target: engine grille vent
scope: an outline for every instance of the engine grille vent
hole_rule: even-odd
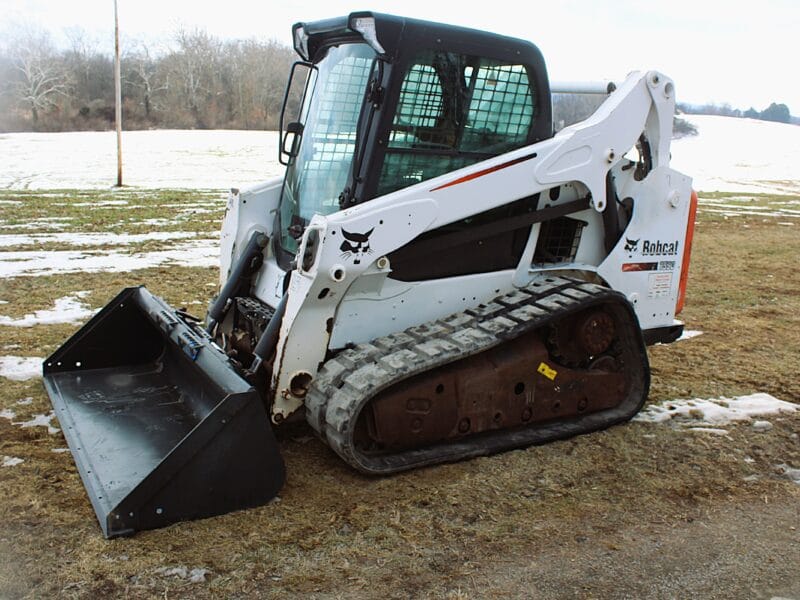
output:
[[[583,221],[566,217],[560,217],[542,223],[533,260],[533,264],[548,264],[570,262],[574,262],[580,242],[582,231],[587,224]]]

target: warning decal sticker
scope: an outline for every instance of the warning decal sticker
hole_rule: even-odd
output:
[[[660,298],[669,296],[672,285],[672,278],[673,274],[670,272],[660,272],[658,273],[650,274],[648,278],[648,298]]]
[[[541,374],[551,380],[554,380],[557,375],[557,370],[553,369],[543,362],[541,362],[537,370]]]

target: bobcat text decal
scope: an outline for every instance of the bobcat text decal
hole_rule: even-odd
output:
[[[645,240],[642,245],[641,254],[646,256],[669,255],[678,255],[679,242],[677,240],[673,242],[651,241]]]
[[[369,244],[369,238],[374,230],[374,228],[364,233],[350,232],[343,229],[341,230],[345,239],[340,246],[341,253],[342,258],[353,258],[353,264],[360,264],[362,257],[373,252]]]
[[[624,248],[626,252],[633,253],[639,252],[642,256],[652,256],[677,255],[680,245],[678,240],[672,242],[643,240],[639,248],[641,238],[634,240],[625,237],[625,243]]]

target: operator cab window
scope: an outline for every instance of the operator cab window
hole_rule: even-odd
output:
[[[330,48],[324,58],[317,63],[310,79],[302,112],[305,121],[299,153],[289,165],[282,194],[280,219],[281,223],[281,247],[288,253],[296,253],[298,243],[290,230],[300,231],[316,213],[326,215],[339,210],[339,196],[344,188],[351,169],[356,142],[358,122],[366,86],[374,64],[374,51],[366,44],[343,44]]]
[[[534,91],[525,66],[489,59],[428,50],[417,55],[404,76],[394,120],[391,128],[377,193],[383,195],[475,163],[527,144],[534,121]]]

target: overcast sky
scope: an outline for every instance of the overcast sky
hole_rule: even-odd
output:
[[[678,101],[729,103],[735,107],[764,109],[771,101],[787,103],[793,115],[800,115],[800,79],[797,68],[800,55],[800,0],[764,0],[746,3],[734,0],[582,0],[513,2],[506,0],[475,2],[444,0],[374,0],[356,4],[343,0],[307,0],[303,2],[279,2],[272,0],[229,0],[210,2],[179,0],[118,0],[124,40],[145,39],[166,41],[177,27],[201,28],[219,37],[275,39],[291,45],[291,23],[341,15],[357,10],[372,10],[472,27],[531,40],[543,51],[552,80],[622,79],[631,69],[658,69],[675,79]],[[0,0],[0,34],[21,23],[33,23],[52,32],[56,41],[65,44],[64,28],[79,27],[113,47],[113,0]]]

